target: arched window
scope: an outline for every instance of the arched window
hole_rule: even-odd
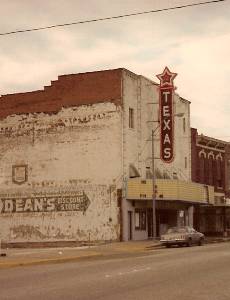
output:
[[[209,167],[209,177],[208,181],[209,185],[213,185],[212,186],[214,185],[214,160],[213,156],[210,156],[208,161]]]
[[[217,187],[221,188],[223,187],[223,183],[222,168],[222,162],[221,158],[218,157],[217,161],[216,162],[216,179]]]
[[[201,153],[200,158],[199,156],[199,161],[200,177],[200,181],[201,183],[205,183],[205,157],[204,153]]]

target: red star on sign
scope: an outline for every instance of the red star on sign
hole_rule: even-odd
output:
[[[173,73],[167,68],[169,67],[165,67],[165,68],[162,74],[155,75],[157,76],[157,77],[160,81],[160,86],[173,86],[173,81],[174,79],[177,75],[177,73]]]

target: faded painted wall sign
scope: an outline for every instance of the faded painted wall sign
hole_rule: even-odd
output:
[[[28,166],[26,165],[13,165],[12,168],[12,181],[17,184],[21,184],[25,183],[28,179]]]
[[[31,120],[33,121],[22,120],[13,126],[5,125],[4,127],[0,127],[0,136],[12,137],[19,136],[33,135],[35,132],[37,137],[38,136],[45,134],[62,132],[68,128],[73,129],[86,124],[92,121],[93,122],[102,120],[107,119],[111,119],[116,111],[112,111],[108,112],[104,112],[89,114],[85,114],[81,116],[76,117],[60,118],[54,120],[46,123],[41,120]]]
[[[90,204],[90,201],[86,194],[82,191],[83,192],[78,192],[74,195],[56,196],[47,196],[15,197],[6,197],[8,198],[0,197],[0,213],[4,214],[5,213],[12,213],[35,212],[41,212],[64,211],[80,211],[85,212]]]
[[[174,157],[174,127],[173,104],[173,100],[174,90],[173,81],[177,74],[170,72],[166,66],[163,73],[156,76],[160,79],[160,93],[159,97],[160,111],[160,140],[161,150],[160,152],[161,158],[164,162],[169,163],[173,161]]]

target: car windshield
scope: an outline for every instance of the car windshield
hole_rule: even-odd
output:
[[[187,232],[186,228],[180,227],[182,228],[178,227],[171,227],[173,228],[169,228],[167,231],[167,233],[186,233]]]

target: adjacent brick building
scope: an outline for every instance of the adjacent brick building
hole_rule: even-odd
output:
[[[193,128],[191,129],[192,149],[192,180],[199,183],[214,186],[215,194],[215,201],[213,206],[202,207],[196,214],[197,226],[200,230],[209,234],[226,234],[230,228],[230,143],[225,141],[209,137],[202,134],[198,134],[197,129]]]

